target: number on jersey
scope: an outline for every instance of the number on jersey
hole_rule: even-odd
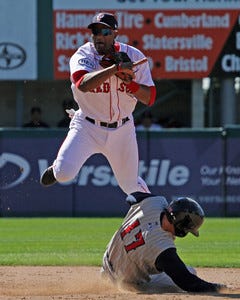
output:
[[[126,245],[124,245],[126,251],[128,252],[132,250],[134,250],[139,247],[145,244],[144,238],[143,238],[141,229],[139,229],[139,231],[134,235],[135,239],[130,243]],[[131,232],[131,231],[141,225],[138,219],[137,220],[132,223],[131,223],[123,230],[120,233],[122,240],[123,240],[126,235]]]

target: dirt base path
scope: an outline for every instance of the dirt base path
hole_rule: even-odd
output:
[[[198,295],[183,293],[146,294],[141,294],[137,293],[120,291],[111,285],[103,281],[100,277],[99,268],[95,267],[0,267],[0,300],[90,300],[160,300],[193,300],[212,300],[218,298],[222,300],[229,299],[240,299],[240,269],[225,269],[201,268],[197,269],[198,275],[205,280],[231,285],[232,289],[231,294],[229,291],[223,294],[205,295]]]

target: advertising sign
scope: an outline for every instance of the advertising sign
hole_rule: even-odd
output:
[[[168,137],[152,135],[148,140],[148,146],[144,145],[144,140],[140,139],[138,142],[139,146],[140,160],[140,176],[144,177],[150,189],[154,193],[160,193],[165,196],[170,201],[178,197],[185,196],[189,196],[194,198],[205,208],[208,214],[224,214],[224,200],[222,192],[223,180],[222,170],[223,168],[223,141],[221,136],[221,132],[215,132],[213,133],[201,134],[195,133],[195,136],[185,135],[180,137],[174,136]],[[149,151],[142,151],[146,148]]]
[[[1,0],[0,5],[0,80],[4,80],[37,79],[37,24],[36,26],[37,18],[37,0]]]
[[[65,133],[60,134],[55,132],[38,131],[38,136],[25,132],[21,136],[17,136],[21,133],[8,133],[1,138],[0,173],[0,215],[5,216],[116,216],[124,215],[129,207],[125,201],[126,195],[122,192],[117,183],[110,166],[105,158],[99,154],[92,156],[83,166],[76,177],[70,182],[62,184],[57,183],[53,186],[47,188],[40,185],[39,179],[44,170],[52,163],[63,140]],[[147,134],[138,134],[138,141],[140,157],[139,166],[139,175],[145,179],[152,193],[164,195],[169,202],[179,196],[191,196],[202,205],[208,216],[240,216],[240,199],[239,195],[240,179],[240,169],[238,157],[240,153],[239,138],[230,139],[225,145],[220,129],[219,131],[202,133],[197,132],[185,134],[181,136],[176,134],[171,136],[163,132]],[[224,152],[229,148],[228,155]]]
[[[221,50],[220,54],[218,57],[214,67],[210,75],[212,76],[229,77],[239,77],[240,73],[240,12],[238,9],[238,16],[233,28],[224,46]]]
[[[225,183],[225,187],[224,191],[227,201],[228,205],[226,207],[227,213],[233,214],[237,211],[240,211],[240,196],[239,192],[240,184],[240,161],[239,163],[240,151],[239,147],[240,143],[240,132],[237,128],[233,128],[229,127],[226,131],[228,137],[226,141],[225,155],[226,165],[224,176]]]
[[[176,1],[172,0],[166,1],[110,1],[104,1],[103,5],[93,0],[80,6],[78,1],[54,1],[54,75],[56,79],[69,78],[69,59],[79,46],[91,40],[91,33],[87,28],[96,12],[104,10],[115,13],[119,26],[119,34],[117,40],[134,46],[141,50],[148,58],[152,73],[154,79],[185,79],[202,78],[212,76],[219,72],[224,76],[238,76],[240,69],[239,43],[240,27],[240,0],[232,1],[230,6],[229,1]]]

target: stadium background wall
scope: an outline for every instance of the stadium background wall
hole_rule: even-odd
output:
[[[118,187],[110,167],[104,157],[96,154],[87,161],[73,182],[65,184],[57,184],[48,188],[42,187],[39,183],[39,178],[44,169],[52,162],[56,155],[57,151],[65,136],[67,130],[59,129],[0,129],[0,146],[1,150],[0,163],[0,216],[5,217],[14,217],[37,216],[41,217],[56,216],[123,216],[129,207],[125,202],[125,195]],[[195,198],[204,208],[208,216],[240,216],[240,198],[239,194],[240,176],[239,156],[240,152],[240,127],[233,126],[229,127],[199,130],[193,129],[181,129],[163,130],[159,132],[137,132],[140,156],[139,170],[141,175],[147,182],[152,192],[164,195],[169,201],[179,196],[190,196]]]
[[[96,10],[111,9],[118,12],[121,23],[120,33],[122,41],[128,40],[130,44],[139,46],[148,57],[153,69],[153,76],[157,89],[157,100],[153,110],[154,117],[165,124],[165,120],[175,121],[179,127],[214,127],[240,123],[240,96],[239,65],[240,31],[239,4],[235,1],[231,1],[231,5],[225,1],[195,1],[191,0],[179,1],[171,0],[145,1],[130,1],[108,0],[103,3],[96,0],[82,1],[81,7],[78,0],[61,1],[57,0],[28,0],[16,1],[1,0],[0,24],[3,29],[0,33],[0,100],[1,104],[0,117],[0,127],[20,127],[29,120],[29,113],[32,106],[40,106],[43,113],[43,118],[51,127],[55,127],[63,114],[62,103],[65,99],[72,97],[70,86],[68,64],[68,58],[85,39],[76,41],[75,37],[90,37],[87,27],[89,20]],[[208,14],[212,16],[227,18],[229,22],[224,27],[194,28],[194,31],[183,28],[159,28],[159,17],[164,9],[166,16],[173,14],[180,18],[184,17],[190,20],[192,15],[202,18]],[[188,37],[194,42],[196,36],[212,43],[211,49],[202,50],[202,44],[195,49],[163,49],[160,43],[149,43],[151,47],[144,50],[141,45],[144,40],[155,37],[157,42],[168,36],[170,41]],[[173,74],[166,71],[166,57],[173,57],[175,52],[177,56],[186,59],[193,57],[195,61],[201,56],[208,57],[210,67],[203,73],[195,69],[190,72],[178,70]],[[56,17],[64,16],[80,18],[83,22],[74,24],[67,18],[59,19],[65,22],[58,23]],[[229,58],[233,59],[232,70],[221,68]],[[209,89],[203,88],[203,81],[209,78]],[[140,24],[132,23],[136,16],[142,18]],[[56,37],[68,37],[72,43],[64,43],[62,39]],[[64,67],[60,65],[56,62],[62,62],[64,57]]]

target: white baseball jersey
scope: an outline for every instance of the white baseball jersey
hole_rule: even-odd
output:
[[[173,235],[161,228],[160,217],[161,214],[168,205],[168,204],[165,198],[160,196],[151,196],[136,204],[132,205],[120,228],[115,234],[111,240],[104,255],[103,262],[103,269],[109,277],[118,281],[127,283],[138,284],[145,283],[150,281],[150,276],[159,273],[155,266],[155,262],[160,253],[169,248],[175,248],[174,239]]]
[[[107,159],[112,169],[120,188],[127,194],[138,191],[149,192],[146,184],[142,179],[138,177],[138,164],[139,160],[137,143],[134,123],[132,113],[138,100],[131,94],[126,93],[126,87],[120,79],[114,75],[91,91],[83,93],[72,82],[72,89],[74,98],[80,109],[76,111],[70,124],[70,130],[59,151],[56,159],[53,164],[53,172],[55,177],[58,182],[66,182],[72,180],[78,173],[80,169],[87,159],[94,154],[99,153],[103,154]],[[79,48],[75,53],[70,60],[70,67],[71,75],[78,71],[85,71],[90,72],[102,69],[99,62],[102,57],[97,52],[94,47],[93,43],[88,42]],[[154,86],[148,63],[145,63],[134,68],[136,82],[148,86]],[[145,56],[137,49],[128,45],[116,42],[116,46],[119,51],[127,52],[132,61],[137,61]],[[113,123],[117,122],[117,128],[109,128],[101,126],[100,122]]]
[[[136,105],[137,99],[130,94],[126,94],[126,87],[121,80],[116,75],[112,76],[99,87],[96,87],[93,91],[85,93],[82,92],[72,83],[72,89],[75,101],[79,104],[81,111],[84,115],[100,121],[109,122],[114,122],[122,119],[126,117],[130,117]],[[96,71],[102,69],[99,63],[102,57],[102,56],[98,54],[94,47],[93,43],[89,42],[79,48],[71,58],[70,63],[70,69],[72,74],[80,70],[84,70],[88,72]],[[143,64],[135,67],[134,70],[136,78],[134,80],[139,84],[143,84],[149,86],[154,86],[148,63]],[[117,43],[119,51],[126,52],[132,61],[134,62],[145,57],[139,50],[131,46],[121,43]]]

